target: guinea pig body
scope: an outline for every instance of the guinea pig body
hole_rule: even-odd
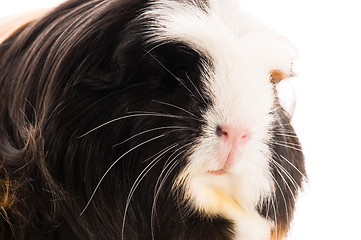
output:
[[[302,151],[287,114],[279,104],[275,85],[281,78],[292,75],[292,62],[297,52],[287,40],[240,12],[237,1],[162,0],[158,1],[134,0],[101,0],[83,1],[77,0],[64,3],[45,16],[19,30],[0,45],[0,134],[1,187],[0,201],[3,218],[0,223],[0,235],[6,239],[216,239],[258,240],[281,239],[286,235],[293,213],[295,200],[305,174]]]

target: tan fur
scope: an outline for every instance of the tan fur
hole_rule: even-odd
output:
[[[286,237],[287,231],[287,227],[283,224],[280,222],[277,223],[277,228],[273,230],[272,235],[270,240],[282,240]]]
[[[14,33],[21,28],[41,17],[45,15],[49,10],[50,9],[41,9],[39,10],[35,10],[10,16],[2,19],[0,19],[0,44],[4,41]]]
[[[0,166],[0,214],[3,219],[5,219],[5,221],[10,222],[7,211],[10,209],[14,210],[13,208],[17,200],[16,197],[16,193],[15,195],[16,189],[17,189],[16,184],[11,183],[10,178],[9,180],[9,175],[3,166]],[[11,224],[9,224],[12,232],[13,230]]]
[[[11,208],[15,202],[15,198],[16,199],[12,189],[13,189],[10,182],[8,173],[7,172],[3,166],[0,166],[0,173],[1,177],[0,182],[0,210],[1,212],[5,212],[5,210]]]
[[[19,191],[21,191],[24,186],[28,181],[28,177],[26,173],[22,178],[14,180],[12,174],[2,165],[0,165],[0,215],[4,220],[8,222],[10,227],[11,231],[14,231],[12,224],[9,218],[9,213],[21,216],[21,214],[18,210],[17,205],[19,201],[18,196]],[[41,164],[43,164],[44,160],[42,139],[38,129],[30,125],[29,128],[27,137],[28,137],[27,141],[23,149],[22,149],[24,156],[25,161],[29,163],[36,158],[42,159]],[[24,164],[24,170],[31,165],[25,166],[28,164]],[[4,239],[1,236],[0,234],[0,239]],[[40,140],[40,143],[36,142]],[[1,162],[4,164],[4,160]]]
[[[280,81],[289,77],[291,77],[279,70],[271,70],[270,73],[270,80],[271,82],[276,84],[280,82]]]

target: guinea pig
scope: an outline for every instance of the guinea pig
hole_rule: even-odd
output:
[[[302,150],[288,113],[280,105],[277,90],[278,81],[292,76],[292,65],[297,55],[295,47],[281,35],[241,11],[237,0],[70,0],[23,26],[0,44],[0,225],[0,239],[36,240],[62,239],[179,240],[280,240],[285,237],[292,220],[296,199],[306,175]]]

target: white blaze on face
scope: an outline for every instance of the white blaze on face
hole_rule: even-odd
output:
[[[202,115],[206,123],[202,130],[202,135],[192,150],[187,166],[180,175],[176,184],[182,184],[186,191],[186,197],[194,207],[204,214],[211,215],[220,214],[239,223],[238,236],[248,237],[244,239],[269,239],[271,224],[259,216],[255,208],[260,201],[267,199],[271,195],[275,188],[270,171],[270,165],[269,161],[271,154],[268,144],[272,137],[270,133],[274,119],[271,113],[274,106],[274,90],[269,78],[271,70],[277,70],[287,75],[291,75],[291,65],[296,52],[292,45],[285,39],[239,11],[239,7],[236,1],[211,0],[208,6],[203,9],[189,4],[172,1],[156,1],[144,17],[153,16],[154,20],[153,32],[149,33],[153,41],[179,41],[187,44],[209,59],[210,66],[203,62],[204,73],[201,78],[204,84],[206,93],[212,101],[212,106]],[[251,232],[258,231],[258,235]]]

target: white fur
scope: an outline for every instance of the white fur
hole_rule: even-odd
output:
[[[205,69],[202,78],[206,86],[205,90],[212,100],[214,104],[203,116],[207,123],[203,130],[203,134],[192,150],[187,167],[180,175],[175,185],[181,184],[186,190],[186,197],[198,211],[210,216],[220,214],[234,221],[237,227],[237,239],[250,240],[265,240],[270,238],[273,223],[260,217],[255,208],[260,202],[269,199],[275,188],[269,168],[270,150],[267,144],[271,140],[270,132],[274,119],[272,114],[274,99],[274,91],[269,79],[270,70],[278,69],[287,75],[291,74],[291,64],[297,52],[287,40],[263,26],[253,19],[241,12],[236,0],[210,0],[209,8],[205,11],[184,2],[166,1],[155,1],[149,11],[145,12],[142,17],[154,18],[149,35],[153,42],[172,41],[178,41],[186,43],[213,61],[210,67],[204,64]],[[216,126],[224,124],[246,129],[250,132],[250,139],[243,148],[235,163],[226,175],[218,176],[212,175],[208,171],[216,170],[220,168],[217,158],[217,150],[220,141],[215,132]]]

